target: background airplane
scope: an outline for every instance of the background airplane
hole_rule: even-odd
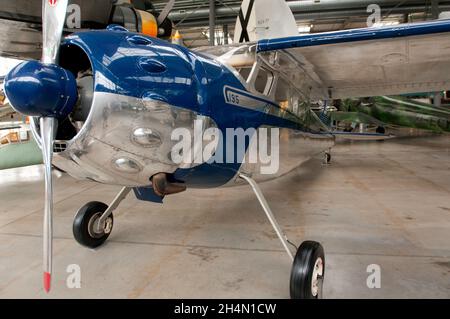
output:
[[[450,112],[447,106],[437,106],[432,104],[401,96],[394,96],[390,97],[384,96],[360,100],[361,99],[348,99],[341,102],[340,107],[342,111],[358,112],[360,114],[366,115],[389,125],[395,125],[407,128],[414,128],[438,133],[445,132],[450,132]]]
[[[236,36],[249,43],[190,50],[161,40],[130,32],[121,26],[113,25],[102,31],[77,33],[66,38],[60,48],[60,39],[64,24],[67,1],[44,1],[43,52],[41,61],[27,61],[14,68],[5,78],[5,91],[16,111],[32,117],[33,132],[42,149],[45,165],[46,195],[44,221],[44,288],[49,291],[52,266],[52,163],[75,177],[123,187],[109,206],[98,202],[88,203],[79,210],[73,225],[74,237],[80,244],[92,248],[100,246],[110,235],[113,225],[113,212],[132,189],[138,199],[161,203],[165,197],[190,188],[208,188],[249,183],[293,264],[289,289],[293,298],[320,298],[325,271],[324,249],[318,242],[306,241],[297,248],[283,233],[257,183],[286,174],[314,155],[328,150],[334,144],[335,136],[309,108],[310,101],[443,90],[449,86],[450,56],[449,35],[450,21],[446,21],[298,36],[294,18],[284,1],[259,0],[256,7],[253,1],[244,0]],[[192,132],[198,119],[204,124],[203,129],[216,127],[221,130],[254,128],[258,132],[281,130],[279,137],[280,169],[273,174],[261,174],[262,161],[251,166],[234,156],[231,162],[177,164],[168,156],[175,143],[170,136],[174,128],[184,128]],[[215,154],[226,151],[233,138],[215,145]],[[55,137],[66,142],[56,150],[53,145]],[[246,142],[247,151],[251,143]]]
[[[14,109],[9,104],[5,96],[2,88],[0,88],[0,170],[5,169],[27,166],[32,165],[42,164],[42,154],[31,133],[29,124],[24,117],[16,113]],[[4,77],[0,77],[0,87],[3,87],[3,83]]]
[[[117,1],[103,0],[92,1],[88,0],[70,0],[68,6],[67,13],[64,23],[64,34],[67,35],[76,31],[92,29],[103,29],[110,24],[122,25],[132,32],[139,32],[150,36],[168,39],[172,33],[172,22],[167,17],[175,2],[174,0],[167,1],[167,5],[159,11],[155,10],[151,2],[147,0],[121,0]],[[3,1],[0,7],[0,50],[2,56],[14,57],[22,59],[26,58],[37,59],[41,58],[42,46],[42,3],[38,1],[16,0],[18,1]]]

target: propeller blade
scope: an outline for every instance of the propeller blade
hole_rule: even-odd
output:
[[[54,135],[55,127],[58,121],[53,117],[40,117],[40,126],[42,150],[45,168],[45,203],[44,214],[43,237],[43,267],[44,275],[43,282],[45,291],[49,292],[51,287],[53,236],[53,195],[52,164]],[[46,64],[55,64],[58,54],[62,36],[68,4],[68,0],[43,0],[42,10],[43,40],[42,62]]]
[[[43,237],[43,253],[44,261],[43,265],[44,275],[44,288],[46,292],[49,292],[51,284],[52,262],[52,253],[53,223],[52,219],[53,211],[53,194],[52,171],[53,142],[54,136],[54,130],[57,120],[51,117],[42,117],[40,120],[40,130],[41,134],[42,150],[45,168],[45,205],[44,214]]]
[[[68,4],[68,0],[43,0],[42,11],[43,25],[43,45],[42,62],[48,64],[55,63],[58,53],[62,35],[65,22],[66,13]]]
[[[163,23],[165,19],[166,19],[170,12],[172,10],[175,3],[175,0],[170,0],[163,9],[159,15],[157,19],[157,22],[158,26]]]
[[[65,119],[73,110],[78,98],[77,84],[73,75],[68,71],[55,64],[58,56],[68,3],[68,0],[43,0],[42,6],[43,26],[43,46],[42,61],[25,61],[18,65],[9,72],[5,78],[5,91],[14,109],[24,115],[40,118],[40,138],[35,136],[36,140],[41,147],[45,166],[45,200],[43,234],[43,252],[44,290],[49,292],[51,284],[52,262],[52,230],[53,200],[52,163],[54,136],[55,129],[59,119]],[[33,120],[32,126],[36,127]]]

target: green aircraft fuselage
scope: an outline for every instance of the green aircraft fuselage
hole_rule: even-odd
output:
[[[40,164],[43,162],[41,152],[39,148],[34,139],[30,139],[30,140],[17,143],[8,144],[4,145],[0,145],[0,170],[12,168],[21,167]]]
[[[384,97],[379,97],[371,98],[369,103],[363,103],[358,99],[348,99],[343,101],[342,105],[344,110],[351,112],[360,112],[368,115],[378,120],[387,124],[428,130],[436,132],[450,132],[450,108],[445,106],[437,107],[431,104],[424,103],[410,100],[405,97]]]

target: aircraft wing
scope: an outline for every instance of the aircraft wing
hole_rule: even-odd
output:
[[[257,44],[257,50],[259,54],[282,50],[296,61],[301,70],[288,68],[286,72],[303,72],[313,79],[310,97],[314,99],[333,99],[400,94],[418,92],[430,92],[450,89],[450,20],[439,20],[431,22],[411,24],[404,24],[386,27],[358,29],[265,40],[260,40]]]
[[[26,22],[15,21],[0,19],[0,56],[21,59],[40,59],[41,55],[42,39],[42,35],[39,29],[36,28],[34,24]]]

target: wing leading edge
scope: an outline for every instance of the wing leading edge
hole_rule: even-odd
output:
[[[282,50],[296,60],[300,66],[308,63],[311,67],[302,70],[309,70],[320,78],[320,86],[310,92],[327,92],[327,95],[310,96],[314,99],[331,99],[399,94],[419,92],[429,92],[450,89],[450,20],[440,20],[426,23],[407,24],[387,27],[358,29],[265,40],[258,41],[257,52],[260,53]]]

